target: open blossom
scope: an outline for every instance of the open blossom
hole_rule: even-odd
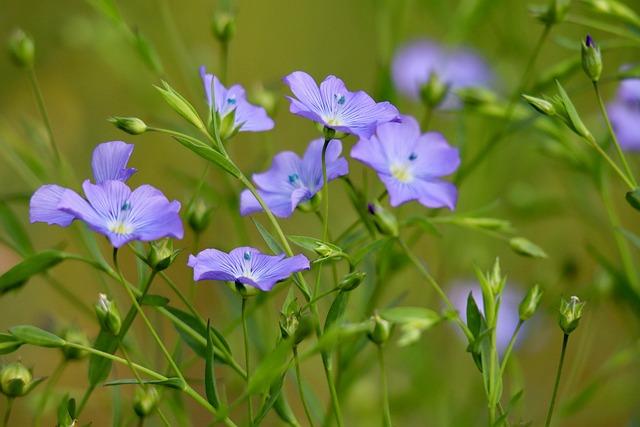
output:
[[[166,237],[183,238],[183,228],[179,215],[180,203],[176,201],[170,202],[160,191],[149,185],[143,185],[133,191],[124,183],[135,170],[126,166],[133,149],[132,145],[117,141],[100,144],[94,151],[92,164],[96,185],[87,180],[82,184],[86,200],[74,191],[57,185],[44,185],[35,192],[30,201],[30,221],[57,225],[65,227],[77,219],[86,223],[91,229],[108,237],[114,247],[119,247],[133,240],[151,241]]]
[[[376,103],[369,95],[362,91],[350,92],[342,80],[332,75],[326,77],[319,86],[309,74],[301,71],[295,71],[284,78],[285,84],[289,86],[294,96],[288,98],[291,102],[290,111],[294,114],[304,117],[336,131],[365,137],[369,137],[374,131],[378,124],[398,119],[399,113],[395,106],[387,102]]]
[[[375,170],[388,191],[391,205],[397,206],[413,199],[430,208],[446,207],[453,210],[457,200],[457,189],[453,184],[439,179],[454,172],[460,164],[458,149],[449,145],[442,134],[431,132],[421,134],[417,120],[403,115],[401,123],[386,123],[378,126],[375,134],[369,139],[361,138],[351,151],[351,156]]]
[[[449,94],[440,107],[446,109],[456,108],[459,102],[454,95],[455,90],[467,87],[482,86],[490,86],[493,80],[493,75],[487,63],[476,53],[469,49],[457,49],[449,50],[432,41],[421,39],[407,44],[398,50],[393,60],[392,68],[393,80],[398,90],[407,96],[417,100],[420,96],[420,90],[428,81],[432,73],[436,74],[441,81],[449,86]]]
[[[323,139],[316,139],[310,143],[302,159],[296,153],[289,151],[281,152],[274,157],[271,169],[263,173],[253,175],[253,179],[258,188],[258,192],[275,215],[279,217],[289,217],[299,204],[309,201],[323,187],[322,158]],[[327,179],[330,181],[348,173],[348,164],[345,158],[340,156],[342,149],[341,140],[330,140],[326,153]],[[257,200],[248,190],[244,190],[241,195],[240,213],[246,215],[263,210]]]
[[[286,279],[293,274],[310,268],[309,260],[303,255],[299,254],[288,258],[283,254],[275,256],[264,254],[252,247],[239,247],[227,253],[214,249],[207,249],[202,251],[196,256],[191,255],[188,262],[188,266],[194,269],[194,281],[209,280],[227,281],[250,286],[265,291],[271,290],[276,283]]]
[[[201,66],[200,71],[201,76],[204,87],[206,99],[209,106],[213,111],[219,115],[221,121],[230,114],[234,114],[232,126],[227,131],[231,133],[238,131],[256,132],[269,130],[274,127],[274,122],[267,114],[264,108],[249,103],[247,99],[245,91],[243,87],[237,84],[232,86],[228,89],[224,87],[217,77],[212,74],[206,72],[205,66]]]
[[[638,123],[640,120],[640,79],[630,79],[622,81],[619,87],[615,100],[607,106],[608,113],[617,138],[622,149],[630,151],[640,151],[640,132],[638,132]]]

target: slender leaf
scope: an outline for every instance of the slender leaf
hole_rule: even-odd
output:
[[[220,403],[217,391],[214,366],[215,360],[214,353],[214,349],[212,337],[213,333],[209,322],[207,325],[207,341],[205,363],[205,373],[204,377],[205,381],[205,391],[208,402],[215,408],[219,408]]]
[[[9,331],[12,335],[27,344],[42,347],[65,347],[66,341],[58,336],[49,332],[34,326],[28,325],[13,326]]]
[[[7,235],[16,251],[22,256],[26,256],[34,252],[33,246],[23,225],[14,213],[5,202],[0,201],[0,225]]]
[[[70,254],[54,250],[45,250],[45,251],[29,256],[0,276],[0,295],[12,290],[18,289],[26,283],[33,276],[44,272],[70,257]]]
[[[185,385],[184,381],[177,377],[173,377],[165,379],[161,380],[159,379],[149,380],[142,380],[142,384],[156,385],[174,389],[178,389],[180,390],[184,389]],[[131,379],[122,379],[105,382],[103,386],[135,385],[141,382],[137,379],[133,378]]]

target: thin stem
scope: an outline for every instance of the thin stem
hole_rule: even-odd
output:
[[[13,408],[14,398],[7,397],[7,407],[6,407],[4,416],[3,421],[3,425],[4,427],[8,427],[12,409]]]
[[[52,390],[59,380],[59,379],[67,365],[67,360],[63,357],[49,378],[36,408],[34,416],[34,426],[40,426],[42,423],[42,417],[48,401]]]
[[[248,387],[250,380],[250,352],[248,334],[246,318],[246,309],[247,297],[242,297],[241,314],[243,334],[243,338],[245,357],[245,370],[247,374],[246,378],[247,386]],[[250,395],[247,400],[248,406],[248,418],[250,421],[253,420],[253,413],[252,400]]]
[[[634,188],[637,187],[637,182],[624,154],[612,126],[605,106],[601,95],[598,83],[594,80],[593,85],[594,89],[600,110],[603,117],[607,126],[608,131],[614,143],[617,152],[622,162],[625,171],[627,176],[631,182],[634,186]]]
[[[465,323],[461,319],[453,304],[437,282],[428,271],[425,266],[413,253],[404,240],[397,238],[399,243],[406,255],[433,288],[447,306],[454,316],[453,319],[468,339],[472,339],[473,335]]]
[[[297,385],[301,402],[310,427],[314,427],[313,419],[305,397],[302,381],[302,376],[300,370],[300,366],[297,348],[295,345],[293,348],[294,361]]]
[[[46,106],[34,68],[30,67],[28,71],[28,74],[31,85],[35,95],[39,110],[45,125],[49,139],[50,148],[54,155],[55,160],[57,164],[61,164],[61,157],[55,140]]]
[[[383,404],[383,427],[390,427],[392,426],[390,410],[389,398],[386,369],[385,363],[383,345],[377,345],[378,354],[379,358],[381,383]]]
[[[590,135],[590,136],[584,138],[598,153],[609,165],[629,188],[630,190],[634,190],[636,187],[634,184],[603,149],[597,142],[594,137]]]
[[[433,107],[429,105],[426,105],[424,114],[422,118],[421,125],[422,129],[421,130],[422,132],[426,132],[429,128],[430,123],[433,115]]]
[[[228,85],[228,73],[229,51],[229,42],[222,42],[220,46],[220,72],[221,80],[223,84]]]
[[[512,335],[504,354],[502,360],[500,368],[500,377],[502,377],[506,368],[519,332],[524,322],[524,321],[520,319]]]
[[[557,395],[559,385],[563,366],[569,337],[569,335],[565,333],[563,339],[559,363],[557,371],[552,395],[549,408],[546,419],[545,427],[549,427],[550,426]]]
[[[332,139],[325,138],[322,150],[321,164],[322,168],[323,184],[322,190],[323,204],[323,227],[322,240],[326,242],[329,234],[328,228],[329,208],[329,196],[328,181],[327,172],[326,157],[326,153],[329,143]]]

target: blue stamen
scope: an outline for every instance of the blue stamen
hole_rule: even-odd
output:
[[[227,103],[231,105],[235,105],[237,101],[236,100],[235,98],[228,98],[227,101]]]
[[[131,203],[129,201],[125,201],[121,207],[121,211],[126,211],[131,209]]]
[[[295,184],[299,179],[299,175],[296,173],[289,175],[288,178],[290,184]]]
[[[339,105],[343,105],[345,103],[346,99],[344,95],[339,94],[335,94],[334,97]]]
[[[249,252],[245,252],[243,256],[245,260],[249,261],[250,259],[251,261],[251,253]]]
[[[413,161],[418,158],[417,154],[412,152],[409,156],[408,159],[411,161]]]

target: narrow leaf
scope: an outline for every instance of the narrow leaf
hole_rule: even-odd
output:
[[[215,362],[213,341],[212,338],[213,333],[209,322],[207,325],[207,341],[205,363],[205,389],[207,400],[214,408],[218,408],[220,404],[217,391],[214,364]]]
[[[12,290],[17,289],[24,285],[32,276],[42,273],[53,267],[69,257],[69,254],[54,250],[47,250],[26,258],[6,272],[0,276],[0,295]]]
[[[56,335],[31,325],[21,325],[13,327],[9,330],[12,335],[25,343],[41,347],[63,347],[66,343],[66,341]]]

